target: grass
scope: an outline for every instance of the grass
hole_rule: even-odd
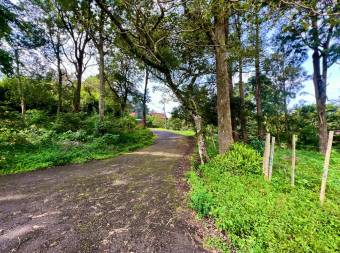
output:
[[[181,135],[189,137],[195,136],[195,132],[192,130],[174,130],[163,128],[150,128],[150,130],[163,131],[165,131]]]
[[[189,182],[191,186],[190,199],[190,204],[201,217],[211,217],[214,221],[217,228],[225,232],[231,240],[233,246],[240,252],[338,252],[340,244],[338,233],[340,229],[340,202],[338,197],[340,192],[339,178],[340,174],[340,153],[333,150],[326,194],[326,201],[322,207],[319,202],[319,195],[323,163],[323,156],[315,151],[297,150],[296,185],[293,189],[290,185],[290,151],[286,149],[277,149],[274,160],[273,178],[271,183],[264,181],[261,170],[261,156],[256,157],[249,147],[237,147],[224,156],[217,156],[208,163],[189,173]],[[218,238],[209,242],[224,252],[230,252],[231,244],[227,248]]]

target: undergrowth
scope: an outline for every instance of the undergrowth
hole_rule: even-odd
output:
[[[249,146],[242,144],[234,144],[230,152],[224,155],[218,155],[208,163],[200,166],[188,174],[191,187],[190,196],[190,204],[200,217],[209,217],[213,219],[217,228],[225,232],[238,252],[339,252],[340,241],[338,235],[340,228],[340,219],[339,199],[340,187],[339,183],[340,157],[339,152],[334,151],[332,155],[329,178],[327,186],[326,201],[322,207],[319,202],[319,195],[323,163],[323,156],[313,151],[297,150],[296,185],[293,189],[290,185],[290,150],[277,148],[274,159],[273,178],[271,183],[264,180],[262,174],[262,159],[259,153]],[[229,248],[218,239],[210,240],[210,245],[214,245],[224,252],[229,252]]]
[[[152,143],[154,139],[152,132],[147,129],[143,129],[136,127],[135,120],[128,117],[112,119],[108,118],[102,125],[98,125],[98,117],[78,114],[65,114],[58,120],[52,119],[45,115],[41,115],[36,112],[34,112],[32,117],[28,112],[25,124],[12,120],[2,121],[5,123],[0,128],[0,174],[9,174],[30,171],[48,167],[73,163],[81,163],[89,160],[111,158],[123,152],[131,151],[143,147]]]

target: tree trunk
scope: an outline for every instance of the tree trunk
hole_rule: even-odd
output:
[[[100,30],[98,47],[99,57],[99,77],[100,81],[99,88],[100,95],[99,100],[99,119],[101,123],[104,121],[105,105],[105,89],[104,70],[104,44],[103,40],[102,29]]]
[[[82,77],[82,73],[80,72],[78,73],[77,74],[77,78],[76,87],[74,92],[73,103],[73,111],[76,112],[80,112],[80,95],[81,91]]]
[[[286,135],[289,136],[291,135],[289,133],[290,131],[288,119],[288,109],[287,100],[286,85],[284,80],[282,84],[283,98],[283,107],[285,119],[285,127]]]
[[[319,148],[320,152],[324,153],[326,152],[327,144],[327,140],[328,136],[327,132],[326,109],[326,86],[320,72],[320,55],[317,49],[313,51],[313,68],[314,72],[313,76],[313,80],[315,92],[316,102],[318,117],[318,126]]]
[[[25,121],[26,106],[25,99],[25,94],[23,84],[20,75],[19,64],[20,66],[19,59],[19,49],[15,49],[15,54],[16,68],[16,72],[18,83],[19,88],[20,102],[21,110],[22,120]]]
[[[121,106],[121,110],[122,116],[125,114],[126,106],[127,105],[128,91],[126,87],[124,95],[122,99]]]
[[[221,154],[225,153],[233,142],[231,116],[230,103],[230,99],[229,88],[225,85],[229,83],[229,78],[228,74],[226,45],[225,41],[226,37],[226,16],[227,14],[223,6],[222,6],[215,17],[214,32],[215,53],[216,67],[217,96],[218,129],[218,133],[219,153]]]
[[[326,153],[327,145],[328,134],[327,130],[326,107],[326,93],[327,71],[327,53],[325,52],[322,58],[322,77],[321,75],[320,64],[321,56],[317,48],[315,48],[312,55],[313,61],[313,81],[315,92],[317,112],[318,114],[318,127],[319,147],[319,151],[324,154]],[[318,39],[318,35],[317,16],[313,14],[312,18],[312,22],[314,41],[316,42]]]
[[[235,107],[234,109],[233,96],[233,91],[232,72],[232,61],[230,60],[228,60],[228,74],[229,78],[228,80],[228,84],[227,84],[229,89],[230,103],[231,116],[232,132],[233,139],[234,141],[238,141],[239,139],[239,134],[237,130],[237,116],[236,118],[237,112],[236,114],[237,109]]]
[[[201,164],[204,164],[205,162],[209,161],[209,157],[207,152],[205,140],[203,130],[202,123],[202,119],[200,115],[194,114],[193,117],[195,125],[196,132],[197,138],[198,150],[200,158]]]
[[[245,110],[245,97],[243,83],[243,76],[242,78],[243,70],[243,61],[241,56],[240,55],[239,62],[239,87],[240,105],[240,116],[241,130],[241,134],[244,142],[248,142],[247,127],[246,129],[247,123],[247,122]]]
[[[74,93],[73,102],[73,111],[76,112],[80,112],[80,108],[81,90],[82,81],[83,67],[83,58],[80,57],[77,61],[76,71],[76,75],[77,79],[76,86]]]
[[[57,46],[58,48],[56,52],[57,52],[56,56],[57,58],[57,62],[58,80],[57,86],[58,98],[57,117],[59,120],[60,113],[62,109],[62,78],[61,63],[60,50],[59,52],[60,46],[60,38],[58,35],[58,41]]]
[[[258,131],[258,135],[260,138],[264,138],[263,116],[262,109],[261,89],[260,76],[260,29],[258,15],[256,15],[256,19],[255,24],[256,22],[255,33],[255,76],[256,90],[255,95],[256,101],[257,121]]]
[[[147,92],[148,79],[149,73],[147,65],[145,68],[144,86],[144,90],[143,99],[142,104],[143,102],[143,127],[145,128],[147,124],[146,119],[146,111],[147,107],[146,109]]]

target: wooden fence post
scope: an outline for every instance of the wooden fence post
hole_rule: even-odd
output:
[[[294,187],[295,185],[295,172],[296,156],[296,135],[293,134],[292,139],[292,158],[291,175],[291,186]]]
[[[267,133],[266,136],[265,144],[265,148],[263,158],[263,172],[265,179],[268,179],[268,167],[269,163],[270,147],[270,133]]]
[[[271,181],[272,175],[273,162],[274,156],[275,139],[275,137],[272,137],[270,152],[269,167],[268,180]]]
[[[325,156],[323,171],[321,187],[320,194],[320,202],[321,206],[324,202],[325,198],[325,193],[327,181],[329,164],[330,160],[331,151],[333,139],[334,131],[330,131],[329,134],[328,139],[327,148]]]

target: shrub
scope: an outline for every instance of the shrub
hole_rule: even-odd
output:
[[[181,119],[172,117],[172,119],[171,117],[168,121],[168,128],[175,130],[183,130],[182,127],[182,121]]]
[[[125,116],[119,118],[114,121],[114,127],[121,129],[119,130],[123,130],[127,129],[130,130],[136,127],[137,123],[136,119],[133,117],[129,115],[125,115]]]
[[[70,130],[61,134],[60,133],[59,139],[61,140],[78,141],[85,142],[88,138],[88,136],[85,130],[79,130],[74,132]]]
[[[45,111],[41,110],[34,109],[30,110],[27,110],[26,115],[26,122],[28,125],[39,124],[43,124],[47,122],[48,122],[48,118]]]
[[[191,171],[188,175],[189,179],[189,182],[192,188],[189,194],[190,196],[190,207],[194,209],[198,214],[201,217],[208,216],[214,203],[212,194],[206,190],[206,189],[200,178],[198,177],[196,173],[192,172]]]
[[[54,123],[53,128],[55,131],[60,132],[65,132],[70,130],[72,131],[76,131],[80,129],[84,126],[84,122],[83,122],[85,115],[84,113],[61,113],[58,120]]]
[[[0,128],[0,145],[5,146],[24,145],[28,145],[30,144],[28,140],[26,139],[24,134],[14,129],[6,128]]]
[[[264,151],[264,146],[265,146],[263,141],[261,139],[255,138],[251,138],[249,141],[249,145],[254,149],[261,155],[263,155]]]
[[[203,166],[203,169],[206,169],[212,167],[217,170],[221,173],[225,171],[228,171],[235,174],[241,174],[248,173],[261,174],[261,158],[259,154],[252,148],[244,144],[240,143],[235,143],[227,153],[222,155],[218,155],[214,158],[212,160],[209,164],[209,166]]]
[[[118,143],[120,135],[107,133],[100,137],[99,137],[95,140],[96,144],[96,145],[100,146],[107,145],[113,145]]]

